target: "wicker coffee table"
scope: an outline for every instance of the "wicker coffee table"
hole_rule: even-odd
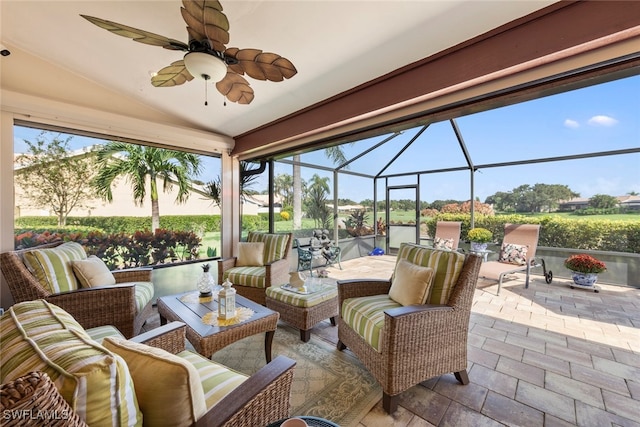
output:
[[[197,292],[186,293],[162,297],[157,299],[157,306],[161,324],[165,324],[169,321],[180,321],[186,324],[186,334],[187,338],[197,352],[205,357],[209,358],[217,351],[241,339],[260,333],[265,333],[265,354],[267,363],[271,361],[271,351],[273,339],[279,317],[279,313],[258,304],[239,295],[236,295],[236,307],[245,314],[246,319],[242,319],[237,323],[226,326],[211,325],[206,323],[217,317],[218,308],[216,298],[199,298]]]

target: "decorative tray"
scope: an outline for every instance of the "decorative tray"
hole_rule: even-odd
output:
[[[300,287],[293,286],[289,284],[284,284],[280,286],[283,289],[292,292],[304,295],[308,295],[317,292],[317,290],[314,291],[307,288],[306,286]]]

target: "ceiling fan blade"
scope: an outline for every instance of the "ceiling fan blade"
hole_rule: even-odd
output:
[[[162,47],[166,49],[175,50],[188,51],[188,46],[184,43],[180,41],[156,34],[114,22],[86,15],[80,15],[87,20],[97,26],[118,35],[132,39],[137,42]]]
[[[224,79],[216,83],[216,87],[220,93],[224,95],[229,101],[241,104],[250,104],[254,98],[254,92],[247,81],[241,76],[232,72],[228,72]]]
[[[184,20],[187,24],[187,29],[190,40],[195,40],[201,42],[208,39],[212,44],[212,48],[220,52],[225,51],[225,46],[229,41],[229,23],[227,17],[222,11],[223,9],[219,1],[203,0],[182,0],[184,7],[181,7],[181,12]]]
[[[161,69],[151,80],[152,85],[156,87],[168,87],[180,85],[188,81],[193,80],[193,76],[187,71],[183,59],[172,63],[168,66]]]
[[[229,65],[229,69],[240,74],[246,74],[253,78],[260,80],[267,80],[277,82],[293,77],[297,72],[295,66],[287,59],[277,54],[263,51],[258,49],[247,49],[229,48],[224,52],[225,56],[237,59],[238,63]]]

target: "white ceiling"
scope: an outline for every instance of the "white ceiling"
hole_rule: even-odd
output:
[[[256,48],[280,54],[293,62],[299,73],[291,79],[277,83],[259,81],[247,78],[255,92],[255,99],[249,106],[227,102],[227,107],[213,85],[209,87],[208,106],[204,106],[204,81],[194,80],[178,87],[156,88],[150,84],[150,74],[182,57],[181,53],[134,42],[101,29],[81,18],[80,14],[91,15],[187,42],[186,26],[180,14],[181,1],[176,0],[146,1],[62,1],[0,0],[1,44],[13,53],[2,59],[1,85],[3,89],[40,96],[106,111],[157,120],[229,136],[236,136],[459,43],[553,3],[549,0],[519,1],[322,1],[306,0],[284,1],[221,1],[230,23],[230,42],[227,47]]]

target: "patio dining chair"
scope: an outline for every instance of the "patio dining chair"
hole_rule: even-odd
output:
[[[528,288],[530,279],[530,271],[531,267],[538,267],[542,266],[544,276],[546,283],[551,283],[553,275],[551,271],[547,272],[544,260],[536,258],[536,254],[540,228],[540,224],[505,224],[504,231],[504,236],[499,255],[498,260],[485,262],[481,266],[479,277],[498,281],[498,286],[497,295],[499,295],[503,279],[506,275],[521,272],[525,272],[526,276],[525,281],[525,288]]]

